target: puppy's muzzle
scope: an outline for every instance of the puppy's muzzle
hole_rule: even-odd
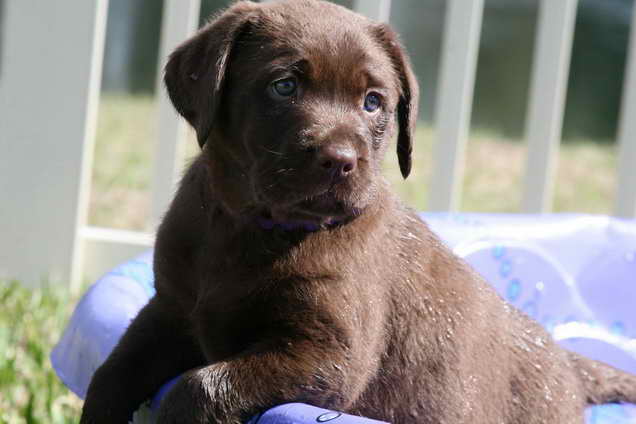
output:
[[[314,167],[322,178],[332,182],[336,182],[344,179],[354,174],[357,168],[358,159],[358,155],[354,148],[348,144],[344,143],[331,143],[318,149],[314,159]]]

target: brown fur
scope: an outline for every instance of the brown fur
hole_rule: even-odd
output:
[[[398,158],[405,178],[410,170],[411,139],[417,115],[418,89],[407,57],[391,30],[340,7],[320,1],[300,0],[261,4],[239,1],[173,52],[164,77],[174,106],[196,130],[203,151],[188,171],[158,233],[154,264],[157,294],[141,312],[104,365],[98,369],[90,385],[81,423],[125,423],[131,413],[167,379],[186,372],[161,405],[159,423],[239,423],[260,411],[280,403],[298,401],[397,423],[580,423],[587,402],[636,401],[636,378],[560,349],[539,325],[504,302],[470,267],[448,250],[417,216],[392,195],[380,173],[382,158],[390,139],[398,132]],[[287,223],[320,225],[320,231],[264,229],[257,225],[258,218]],[[294,96],[281,98],[272,92],[272,81],[292,75],[300,87]],[[383,105],[376,113],[363,110],[364,99],[369,90],[380,93]],[[355,169],[347,175],[338,175],[342,150],[355,159]]]

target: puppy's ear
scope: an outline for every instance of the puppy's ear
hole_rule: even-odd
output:
[[[202,149],[218,119],[226,71],[237,40],[240,34],[246,31],[258,5],[244,0],[235,4],[219,15],[176,49],[170,56],[165,69],[164,81],[170,98],[175,108],[189,123],[196,131],[199,145]]]
[[[397,152],[401,173],[406,180],[411,170],[411,157],[413,141],[417,121],[419,101],[419,87],[409,59],[405,50],[400,43],[396,34],[387,24],[381,24],[375,27],[375,35],[391,59],[395,70],[399,79],[401,92],[397,110],[399,131],[397,145]]]

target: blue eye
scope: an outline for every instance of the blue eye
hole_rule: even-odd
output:
[[[370,93],[366,96],[364,104],[364,109],[368,112],[375,112],[381,105],[381,99],[379,95],[375,93]]]
[[[297,83],[295,78],[286,78],[273,82],[272,86],[274,93],[278,95],[283,97],[287,97],[291,96],[296,93],[297,87]]]

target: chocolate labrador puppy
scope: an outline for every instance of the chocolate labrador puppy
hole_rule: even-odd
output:
[[[404,178],[410,173],[412,139],[417,117],[418,87],[405,52],[390,28],[335,5],[317,0],[293,0],[270,3],[237,2],[173,52],[165,71],[165,83],[175,108],[194,128],[203,151],[188,170],[158,232],[154,262],[157,293],[130,326],[123,339],[93,377],[84,407],[81,423],[126,423],[135,409],[171,377],[185,373],[164,399],[159,414],[159,423],[239,423],[276,404],[298,401],[400,424],[407,423],[581,423],[586,403],[636,401],[636,377],[560,349],[540,326],[502,300],[480,276],[442,244],[420,219],[391,193],[381,174],[382,157],[397,131],[397,155]]]

